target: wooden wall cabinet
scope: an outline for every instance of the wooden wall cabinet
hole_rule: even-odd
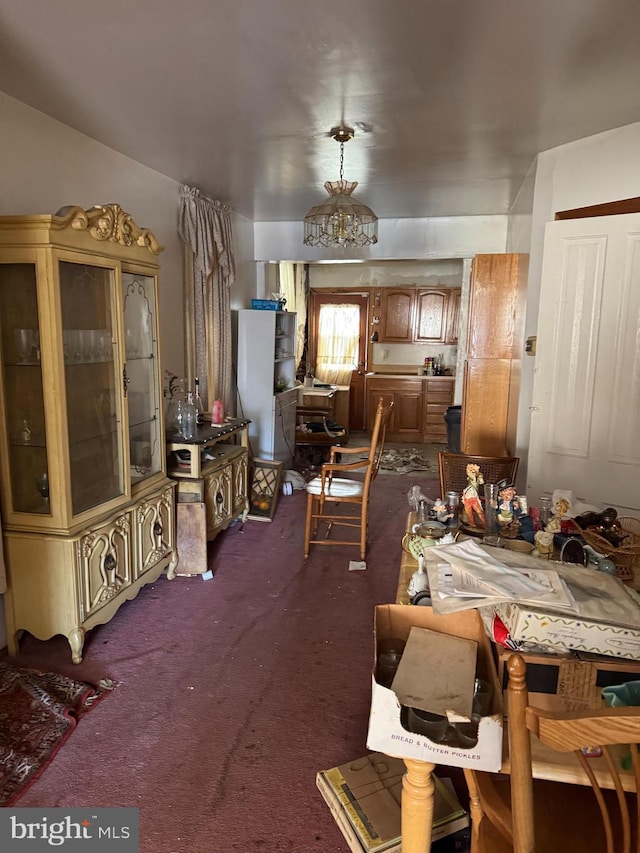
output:
[[[0,478],[5,552],[7,560],[8,587],[5,602],[9,653],[17,653],[19,632],[26,630],[43,641],[59,633],[67,637],[74,662],[81,662],[85,631],[112,618],[119,606],[166,570],[172,578],[176,567],[174,486],[166,476],[157,312],[158,243],[149,231],[139,228],[118,204],[89,209],[66,208],[56,216],[0,216]]]
[[[447,330],[445,344],[457,345],[459,340],[460,309],[461,305],[461,288],[452,288],[450,294],[448,312]]]
[[[439,344],[457,342],[457,326],[459,319],[460,288],[427,288],[411,287],[397,288],[389,287],[382,289],[382,299],[380,333],[380,342],[426,343]]]
[[[523,336],[527,271],[527,256],[516,254],[478,255],[473,259],[470,290],[470,303],[467,342],[467,358],[463,380],[462,420],[461,425],[461,449],[463,453],[476,455],[505,456],[515,454],[518,400],[520,388],[521,363],[524,345]]]
[[[415,327],[413,341],[421,343],[446,343],[448,331],[448,320],[451,289],[441,289],[429,288],[427,289],[419,289],[416,294]]]
[[[413,337],[415,306],[415,288],[400,288],[388,287],[382,289],[382,299],[380,333],[380,342],[413,342]]]

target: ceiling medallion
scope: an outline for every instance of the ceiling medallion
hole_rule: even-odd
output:
[[[352,128],[341,126],[331,129],[330,136],[340,144],[340,179],[334,182],[328,181],[323,184],[329,195],[329,199],[311,208],[304,218],[304,245],[328,248],[335,247],[362,247],[375,244],[377,240],[377,217],[369,207],[356,199],[352,194],[359,183],[343,180],[344,144],[353,138],[354,132]]]

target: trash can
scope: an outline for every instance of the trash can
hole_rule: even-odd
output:
[[[460,453],[461,412],[461,405],[455,405],[447,408],[444,418],[447,425],[447,452]]]

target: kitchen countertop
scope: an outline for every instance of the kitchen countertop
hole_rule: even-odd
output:
[[[384,371],[371,371],[366,373],[366,379],[377,378],[391,378],[395,379],[402,378],[406,378],[436,380],[447,380],[454,381],[456,376],[450,375],[437,376],[431,375],[424,375],[421,368],[417,368],[413,371],[403,369]]]

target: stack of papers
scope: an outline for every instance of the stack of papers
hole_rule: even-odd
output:
[[[492,552],[496,549],[485,549],[470,539],[460,543],[430,548],[427,555],[427,571],[433,606],[436,612],[450,612],[506,602],[518,602],[533,606],[551,606],[556,609],[578,612],[579,608],[565,581],[553,569],[511,566],[499,561]]]

